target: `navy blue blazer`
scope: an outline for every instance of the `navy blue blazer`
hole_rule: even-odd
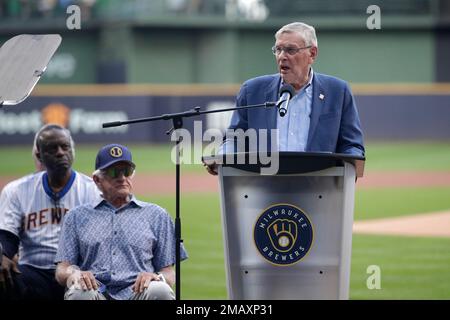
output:
[[[347,83],[340,79],[326,75],[314,73],[311,119],[308,139],[305,152],[329,152],[350,154],[364,156],[365,152],[360,122],[353,96]],[[250,79],[243,84],[237,97],[236,105],[241,106],[257,104],[278,100],[281,77],[278,73]],[[268,140],[270,143],[270,129],[276,129],[278,110],[274,107],[269,108],[260,108],[237,110],[233,112],[229,129],[241,129],[246,130],[250,128],[259,129],[269,129],[269,136]]]

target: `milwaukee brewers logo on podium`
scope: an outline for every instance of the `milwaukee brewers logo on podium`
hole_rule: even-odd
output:
[[[257,248],[261,255],[268,261],[273,264],[281,266],[285,266],[294,264],[300,261],[308,252],[311,247],[313,240],[313,227],[307,215],[299,208],[289,204],[276,204],[264,210],[256,222],[254,229],[254,240]]]

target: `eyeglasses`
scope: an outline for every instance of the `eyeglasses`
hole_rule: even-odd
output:
[[[276,56],[280,55],[283,51],[289,55],[294,55],[300,51],[301,50],[310,48],[313,46],[308,46],[299,48],[293,47],[286,47],[274,46],[270,49],[272,49],[272,53]]]
[[[131,166],[128,166],[124,167],[111,167],[104,170],[102,170],[108,177],[112,178],[116,178],[120,176],[120,174],[122,174],[126,177],[128,177],[132,176],[135,170],[135,168]]]

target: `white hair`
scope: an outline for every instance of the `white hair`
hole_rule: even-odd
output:
[[[104,175],[104,172],[102,170],[99,169],[95,170],[92,174],[92,176],[102,177],[103,179]]]
[[[276,41],[283,33],[296,33],[305,41],[305,45],[308,46],[313,46],[317,47],[318,45],[316,34],[314,27],[311,26],[301,22],[293,22],[282,27],[275,33],[275,37]]]

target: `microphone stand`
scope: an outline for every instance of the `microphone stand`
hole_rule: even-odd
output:
[[[201,111],[201,107],[197,106],[190,110],[182,112],[169,114],[164,114],[159,116],[135,119],[124,121],[116,121],[101,124],[103,128],[108,128],[137,123],[164,120],[172,120],[173,127],[165,133],[169,135],[175,130],[182,128],[183,124],[183,118],[198,116],[204,114],[223,112],[246,109],[265,107],[265,108],[278,106],[281,102],[265,102],[267,103],[229,108],[205,111]],[[181,244],[183,241],[181,237],[180,199],[180,163],[179,159],[180,153],[179,145],[181,141],[180,136],[177,136],[175,145],[176,149],[176,206],[175,229],[176,251],[176,300],[180,300],[181,290],[181,268],[180,264],[181,256]]]

